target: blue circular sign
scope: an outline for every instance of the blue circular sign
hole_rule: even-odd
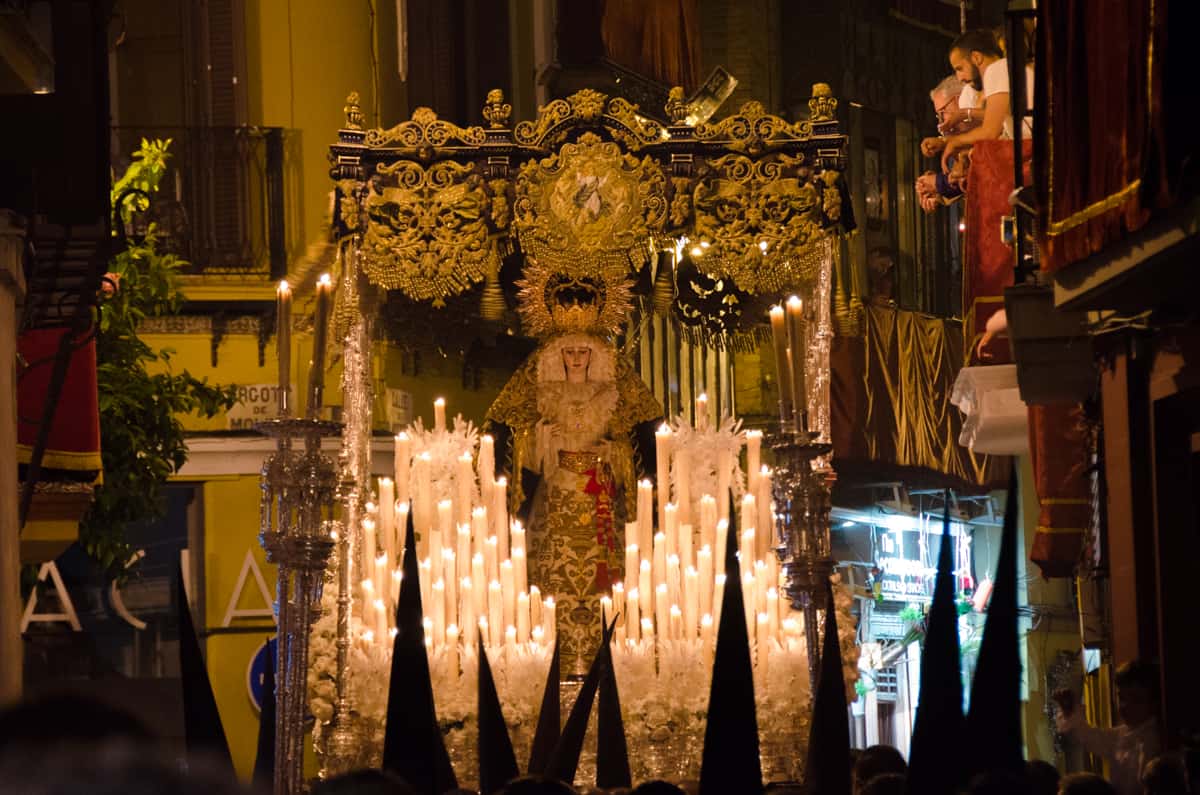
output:
[[[276,654],[277,642],[275,637],[266,640],[257,648],[250,660],[247,670],[247,692],[256,711],[260,711],[264,694],[264,679],[267,667],[268,654],[273,660]]]

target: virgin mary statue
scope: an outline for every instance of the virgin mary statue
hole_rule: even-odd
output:
[[[487,413],[487,424],[500,450],[506,451],[514,513],[524,519],[528,528],[530,582],[555,599],[558,638],[564,674],[582,674],[598,644],[600,633],[600,597],[623,576],[624,526],[635,513],[636,485],[640,472],[654,472],[653,432],[663,409],[627,361],[620,357],[611,336],[629,306],[625,282],[606,283],[603,277],[550,273],[535,265],[526,268],[521,310],[527,328],[543,337],[540,345],[513,375]]]

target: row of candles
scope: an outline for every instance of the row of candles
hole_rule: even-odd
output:
[[[413,454],[413,438],[403,432],[396,437],[394,478],[381,478],[378,485],[379,506],[369,505],[363,529],[374,564],[360,586],[361,643],[389,643],[401,578],[399,563],[410,505],[419,539],[417,551],[427,644],[457,657],[458,647],[473,648],[477,624],[488,647],[512,647],[528,643],[552,644],[555,636],[556,600],[528,581],[526,531],[520,522],[508,520],[506,479],[496,478],[494,440],[481,436],[477,457],[464,453],[455,463],[453,497],[433,503],[430,453]],[[670,484],[671,464],[675,470],[675,494],[645,479],[638,484],[637,515],[627,524],[623,575],[600,600],[605,616],[620,616],[614,638],[626,647],[652,650],[656,642],[691,642],[711,653],[727,583],[723,552],[734,531],[747,629],[752,641],[757,641],[761,665],[772,640],[784,647],[800,638],[800,622],[781,593],[771,500],[771,472],[761,464],[761,431],[744,433],[748,484],[740,501],[736,527],[728,515],[734,450],[727,451],[730,460],[718,463],[721,499],[705,493],[694,504],[688,499],[686,450],[675,449],[673,431],[664,424],[656,434],[659,484]],[[445,404],[440,398],[435,405],[434,433],[445,433]]]
[[[313,349],[306,390],[307,394],[306,415],[309,419],[317,419],[323,404],[325,362],[328,344],[328,328],[332,302],[332,279],[326,272],[316,282]],[[280,416],[290,416],[293,409],[291,397],[291,344],[293,292],[288,280],[281,280],[276,291],[276,345],[278,369],[278,412]]]

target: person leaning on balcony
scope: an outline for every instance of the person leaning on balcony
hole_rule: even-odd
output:
[[[938,130],[942,137],[925,138],[921,144],[922,153],[931,158],[939,153],[944,145],[945,136],[963,133],[979,125],[982,120],[982,96],[970,86],[964,83],[954,74],[943,79],[929,94],[938,120]],[[950,176],[941,172],[927,171],[918,178],[915,185],[920,205],[925,212],[933,212],[938,207],[959,197],[962,192],[959,182],[951,180]]]
[[[1108,758],[1111,762],[1111,781],[1118,795],[1142,795],[1141,773],[1146,763],[1159,754],[1161,745],[1157,714],[1159,682],[1157,666],[1133,660],[1119,667],[1115,675],[1118,715],[1122,723],[1113,729],[1091,727],[1075,704],[1074,694],[1069,691],[1061,691],[1053,695],[1060,709],[1056,720],[1059,733],[1073,738],[1088,752]]]
[[[953,42],[949,51],[949,61],[959,79],[983,93],[984,102],[983,120],[976,129],[946,137],[942,152],[943,170],[949,172],[949,159],[957,152],[979,141],[1011,137],[1012,117],[1010,107],[1007,62],[999,45],[991,32],[983,29],[964,32]],[[1026,98],[1032,100],[1032,69],[1026,69]],[[1026,134],[1031,131],[1027,125]]]

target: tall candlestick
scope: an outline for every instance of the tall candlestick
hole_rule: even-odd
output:
[[[718,450],[717,465],[717,471],[718,483],[716,499],[719,519],[729,519],[729,506],[731,494],[731,483],[734,460],[732,452],[726,446]]]
[[[669,639],[669,595],[666,583],[660,583],[655,590],[655,620],[658,634],[665,639]]]
[[[477,623],[479,630],[479,636],[481,645],[478,653],[481,655],[486,654],[486,647],[493,644],[490,627],[490,623],[486,615],[483,615],[478,618]]]
[[[395,536],[393,542],[393,546],[397,551],[396,559],[398,567],[402,565],[403,561],[405,534],[407,530],[409,511],[410,513],[410,502],[396,502],[396,513],[394,525]]]
[[[708,546],[704,546],[697,552],[698,589],[699,604],[702,613],[711,612],[712,607],[714,576],[711,550]]]
[[[390,579],[391,585],[390,592],[390,596],[392,604],[398,604],[398,598],[402,582],[403,574],[400,569],[396,569],[391,572]]]
[[[444,432],[446,428],[445,400],[441,397],[437,397],[434,402],[434,432]]]
[[[637,542],[642,550],[652,551],[653,521],[653,485],[651,481],[644,479],[638,483],[637,514],[636,518],[638,526]]]
[[[307,415],[310,419],[318,417],[323,403],[324,375],[328,332],[328,324],[331,305],[332,284],[330,274],[322,274],[316,285],[316,309],[314,319],[314,330],[313,353],[310,364]]]
[[[639,592],[644,595],[644,602],[642,606],[643,616],[652,613],[654,606],[654,589],[652,584],[651,569],[651,564],[649,560],[643,559],[640,564],[638,587]]]
[[[495,478],[495,467],[494,438],[489,434],[484,434],[480,439],[477,466],[477,472],[482,504],[491,505],[491,493]]]
[[[470,517],[472,541],[472,549],[474,553],[484,553],[487,538],[490,536],[490,529],[486,509],[482,507],[477,507],[472,512]]]
[[[743,605],[746,624],[748,632],[754,632],[756,611],[755,609],[754,590],[756,586],[753,573],[746,573],[742,575]]]
[[[471,544],[471,530],[469,525],[461,525],[457,527],[456,540],[456,553],[457,571],[459,579],[472,575],[471,568],[472,555]],[[463,621],[462,626],[474,626]],[[465,637],[472,635],[469,631]]]
[[[678,542],[678,509],[674,504],[668,503],[665,507],[662,515],[665,520],[662,527],[666,537],[666,551],[668,556],[674,554],[679,555]]]
[[[526,549],[526,531],[520,521],[514,520],[510,526],[510,544],[512,549]]]
[[[411,439],[407,433],[402,431],[395,436],[394,458],[393,467],[397,502],[408,502],[410,498],[410,472],[412,451],[411,444]]]
[[[712,656],[713,646],[713,632],[714,620],[711,614],[705,613],[700,620],[700,634],[703,652],[705,661]]]
[[[416,457],[415,464],[416,494],[414,520],[414,525],[418,534],[423,535],[425,531],[434,521],[434,509],[432,483],[432,455],[426,450]]]
[[[540,646],[544,643],[544,628],[539,624],[534,624],[532,620],[532,610],[531,613],[531,626],[530,635],[532,642]],[[531,599],[530,604],[533,605],[534,601]]]
[[[433,638],[435,644],[442,645],[445,641],[445,588],[444,581],[439,579],[431,585],[431,616],[433,623]]]
[[[723,599],[726,580],[726,575],[723,573],[714,575],[712,613],[715,624],[719,628],[723,604]]]
[[[419,587],[422,599],[422,606],[430,603],[432,579],[431,578],[431,564],[427,557],[426,559],[420,561],[418,565]]]
[[[474,474],[473,459],[470,453],[463,453],[457,460],[455,471],[455,495],[454,514],[457,522],[467,522],[471,520],[474,501]]]
[[[771,503],[772,477],[769,467],[762,465],[757,482],[758,491],[757,504],[759,516],[756,528],[758,532],[759,556],[765,558],[775,556],[774,548],[776,544],[775,533],[775,523]]]
[[[453,550],[445,549],[443,553],[443,578],[445,585],[445,601],[446,605],[445,618],[447,626],[459,623],[458,604],[458,580],[455,563],[455,556]]]
[[[290,416],[292,407],[291,402],[291,338],[292,316],[292,292],[288,280],[282,280],[278,286],[276,300],[276,338],[278,373],[278,412],[280,416]]]
[[[767,614],[769,622],[769,631],[772,637],[778,637],[780,630],[779,603],[778,592],[774,586],[767,590],[766,595]]]
[[[691,524],[683,524],[679,526],[678,539],[678,552],[681,564],[684,569],[695,565],[693,553],[693,547],[694,543],[693,530]]]
[[[453,674],[459,672],[459,663],[458,640],[459,632],[457,624],[450,624],[446,629],[446,646],[447,664],[450,672]]]
[[[789,297],[786,303],[788,342],[791,353],[791,365],[793,381],[793,391],[798,430],[807,430],[807,393],[805,377],[805,360],[807,352],[807,343],[804,326],[803,309],[803,301],[794,295]]]
[[[714,571],[720,573],[724,573],[725,569],[728,552],[728,522],[724,519],[717,521],[715,543],[713,551],[714,559]]]
[[[754,429],[746,431],[745,436],[747,463],[746,471],[747,477],[747,492],[757,494],[757,479],[760,473],[761,461],[761,445],[763,434],[761,430]]]
[[[534,627],[540,627],[543,623],[543,603],[541,598],[540,589],[535,585],[530,587],[529,595],[530,601],[530,614],[531,634]]]
[[[514,625],[509,625],[505,627],[504,643],[506,655],[514,651],[517,640],[517,631]]]
[[[741,533],[739,549],[739,569],[742,574],[754,572],[755,560],[754,556],[755,548],[755,538],[756,534],[754,528],[749,528]],[[746,594],[747,601],[749,601],[750,594]]]
[[[756,622],[757,669],[759,674],[764,677],[768,675],[768,666],[770,646],[769,619],[765,613],[757,613]]]
[[[548,597],[543,601],[542,621],[542,625],[544,629],[547,644],[553,644],[556,638],[556,606],[553,597]]]
[[[689,567],[685,570],[682,602],[684,607],[684,620],[683,627],[685,640],[694,640],[696,636],[699,606],[700,606],[698,591],[698,573],[695,568]]]
[[[601,620],[603,625],[607,628],[613,617],[613,605],[611,597],[604,595],[600,597]]]
[[[447,561],[446,552],[451,550],[444,543],[441,529],[432,529],[429,534],[429,556],[433,564],[434,577],[457,578],[457,571],[453,568],[446,570]]]
[[[484,547],[485,572],[489,580],[499,580],[499,569],[498,546],[495,536],[489,536],[486,541]]]
[[[641,623],[640,627],[641,637],[643,641],[649,641],[652,645],[655,635],[654,622],[651,618],[647,617],[641,619]]]
[[[619,614],[624,620],[625,608],[625,590],[622,582],[617,582],[612,585],[612,595],[614,615]]]
[[[666,581],[668,588],[668,593],[669,599],[672,604],[676,604],[680,603],[682,598],[681,585],[681,574],[680,561],[678,555],[668,555],[666,562]]]
[[[661,531],[655,534],[654,539],[652,571],[652,576],[653,582],[657,584],[665,582],[666,572],[666,535]]]
[[[639,630],[641,621],[640,604],[640,593],[638,588],[633,588],[628,593],[626,597],[626,627],[627,639],[635,641],[639,638]]]
[[[502,592],[504,626],[515,625],[516,599],[517,592],[515,588],[513,566],[511,560],[505,560],[500,563],[500,580]]]
[[[394,484],[391,478],[381,477],[379,481],[379,523],[380,537],[383,542],[384,549],[388,554],[390,559],[395,560],[395,495]]]
[[[512,550],[510,558],[513,567],[514,575],[514,587],[518,593],[528,591],[527,562],[524,547],[517,547]]]
[[[474,590],[475,611],[478,616],[485,616],[487,612],[487,585],[488,581],[485,576],[484,559],[482,553],[477,553],[472,557],[471,572],[471,580],[475,585]]]
[[[670,633],[669,637],[673,640],[680,640],[683,636],[683,615],[680,607],[676,603],[669,606],[669,625]]]
[[[465,627],[476,627],[476,619],[479,614],[476,608],[477,600],[471,577],[464,577],[460,582],[459,606],[460,610],[460,626]],[[465,645],[473,646],[474,638],[474,632],[468,632],[463,638]]]
[[[376,637],[386,639],[388,636],[388,611],[382,599],[376,598],[373,602],[375,625],[375,631]]]
[[[685,450],[676,450],[674,457],[674,475],[675,499],[679,512],[679,521],[684,524],[694,523],[691,501],[690,466],[690,454]]]
[[[709,416],[708,399],[706,393],[700,393],[695,400],[695,427],[698,429],[707,429],[709,426]]]
[[[498,542],[498,553],[501,559],[509,557],[510,553],[509,520],[507,506],[507,478],[502,477],[492,482],[491,499],[490,506],[490,520]]]
[[[758,517],[756,503],[756,497],[752,494],[748,493],[743,496],[742,500],[740,516],[740,529],[743,531],[750,528],[754,528]]]
[[[777,380],[780,396],[780,417],[782,422],[786,424],[792,421],[794,408],[792,390],[793,379],[791,373],[790,359],[788,355],[788,340],[784,307],[775,304],[769,311],[775,362],[777,370]]]
[[[502,641],[502,634],[505,626],[502,585],[498,580],[491,580],[488,585],[488,619],[491,630],[491,638],[489,642],[493,645],[499,645]]]
[[[630,543],[626,545],[625,560],[625,588],[626,592],[630,592],[638,587],[638,579],[640,567],[639,548],[638,543]]]
[[[516,617],[517,639],[519,643],[525,643],[529,641],[530,633],[530,599],[527,593],[522,592],[518,594],[516,602]]]
[[[669,425],[663,423],[655,433],[656,451],[656,465],[657,505],[660,529],[664,527],[666,522],[664,513],[667,505],[670,501],[670,480],[669,473],[672,442],[672,432]]]

